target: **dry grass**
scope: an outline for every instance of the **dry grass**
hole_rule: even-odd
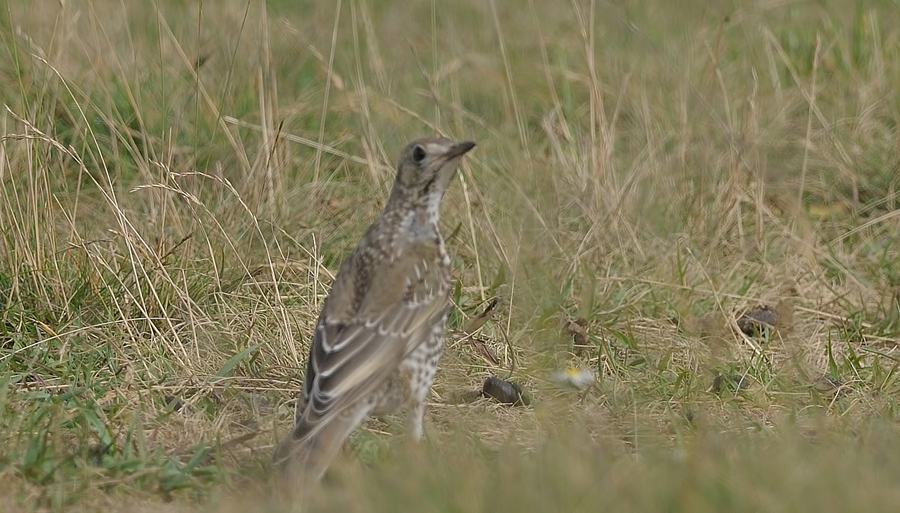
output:
[[[350,0],[333,4],[232,1],[185,6],[178,2],[10,2],[0,14],[0,268],[0,465],[3,511],[165,511],[291,509],[268,499],[268,453],[290,421],[292,395],[299,389],[308,335],[335,270],[385,201],[397,152],[408,139],[433,132],[479,141],[444,203],[443,221],[458,278],[451,339],[431,404],[424,447],[406,447],[394,420],[373,421],[357,435],[329,481],[293,505],[293,510],[392,511],[560,510],[807,511],[879,510],[896,504],[900,283],[897,197],[900,24],[891,5],[768,1],[712,8],[708,2],[546,3],[459,2],[406,5]],[[455,399],[493,373],[525,383],[537,400],[531,408],[506,408],[484,401],[459,405]],[[735,313],[760,304],[778,306],[779,323],[761,338],[738,332]],[[587,391],[564,390],[550,380],[552,371],[572,366],[593,369],[600,379]],[[748,389],[713,391],[716,376],[748,377]],[[465,329],[494,297],[502,306],[482,327]],[[585,319],[587,336],[576,344],[565,326],[572,319]]]

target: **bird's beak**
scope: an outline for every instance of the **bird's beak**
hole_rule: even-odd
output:
[[[449,161],[454,159],[460,157],[468,152],[476,146],[476,143],[469,141],[464,141],[456,143],[452,146],[442,155],[441,159],[445,161]]]

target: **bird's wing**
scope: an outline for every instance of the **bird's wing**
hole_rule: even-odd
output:
[[[446,268],[434,264],[438,251],[437,243],[410,245],[404,252],[391,259],[372,259],[368,253],[357,251],[342,267],[321,314],[314,333],[303,393],[304,404],[298,410],[293,439],[300,440],[313,435],[333,417],[382,385],[396,369],[403,358],[422,342],[436,323],[446,314],[449,292],[449,273]]]

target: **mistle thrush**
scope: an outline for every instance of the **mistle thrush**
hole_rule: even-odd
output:
[[[421,439],[425,400],[432,384],[443,348],[450,290],[450,259],[438,226],[440,202],[455,173],[461,157],[476,145],[472,142],[455,142],[445,138],[422,138],[411,143],[401,152],[394,185],[386,206],[353,253],[343,262],[315,326],[303,387],[298,400],[293,430],[275,451],[274,459],[287,479],[319,479],[352,431],[371,415],[381,415],[408,408],[408,430],[413,439]]]

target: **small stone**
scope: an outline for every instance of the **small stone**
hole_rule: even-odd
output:
[[[747,389],[753,381],[750,377],[745,375],[731,374],[724,375],[720,374],[715,377],[712,386],[712,392],[719,393],[727,388],[734,391]]]
[[[491,376],[486,379],[483,385],[481,394],[485,397],[490,397],[503,404],[523,406],[531,404],[532,400],[531,394],[519,384],[505,380],[496,376]]]
[[[184,401],[175,396],[171,395],[165,395],[164,400],[167,408],[171,408],[171,411],[176,412],[180,412],[185,405]]]
[[[578,318],[566,322],[566,332],[572,335],[572,348],[574,353],[580,356],[589,345],[589,341],[587,329],[588,324],[586,320],[582,318]]]
[[[766,305],[762,305],[748,310],[739,315],[736,322],[740,330],[749,337],[764,335],[768,329],[773,329],[778,321],[778,315],[775,309]]]

